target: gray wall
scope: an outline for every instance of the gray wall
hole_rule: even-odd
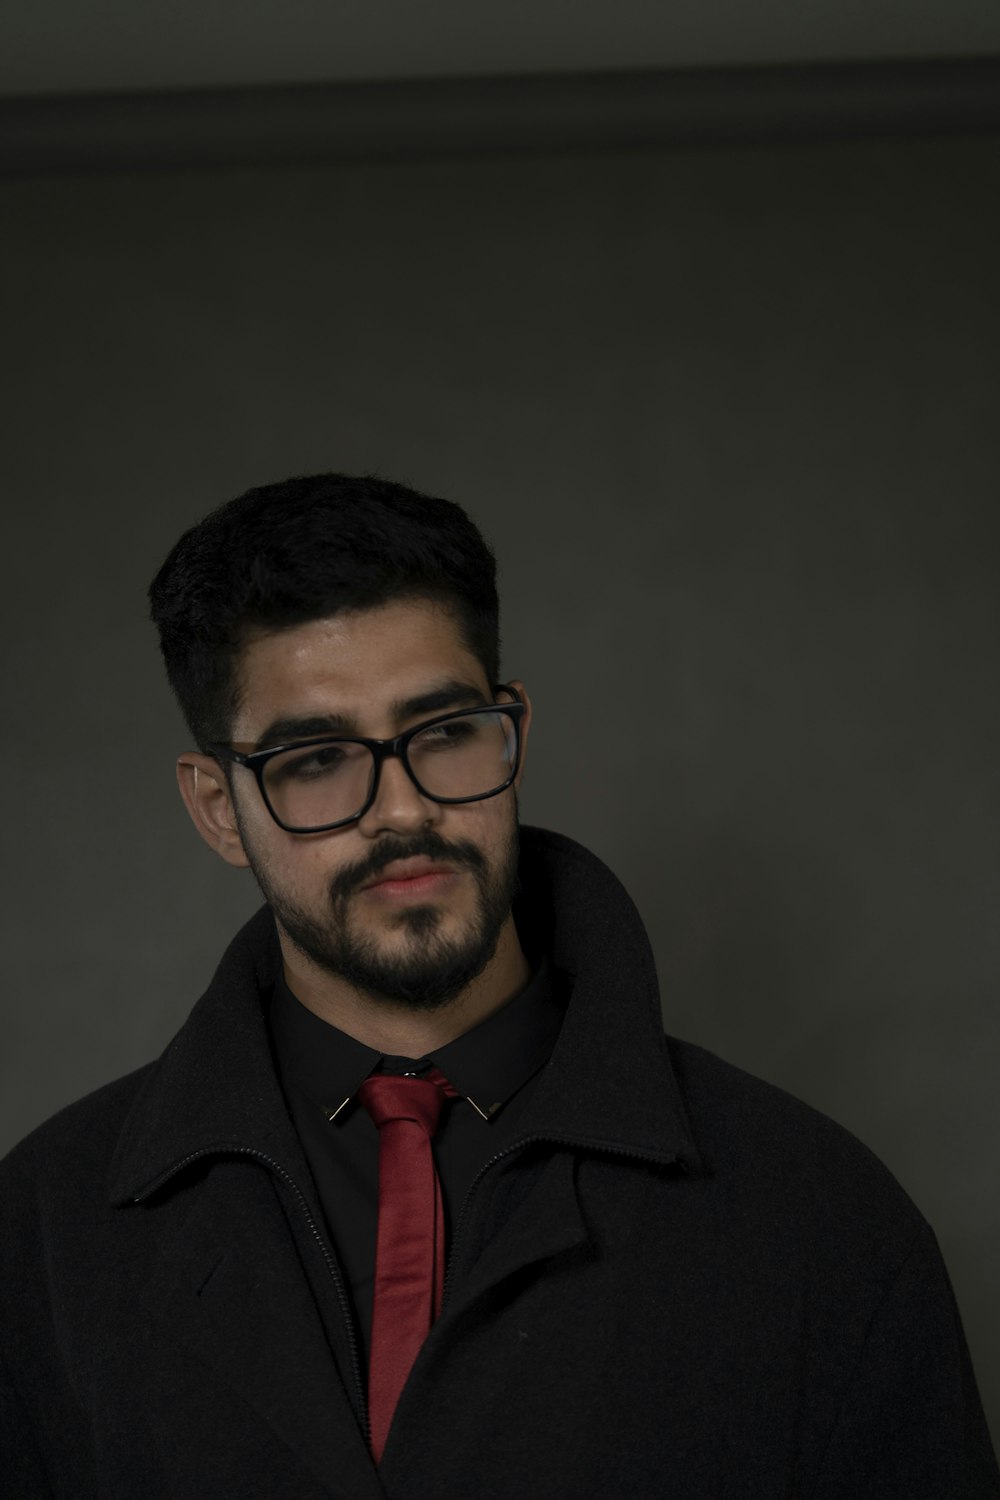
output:
[[[6,394],[4,583],[7,731],[2,740],[7,831],[2,1136],[7,1144],[71,1098],[152,1056],[178,1027],[255,892],[198,844],[174,794],[172,758],[185,741],[144,617],[144,585],[181,528],[248,484],[321,468],[376,469],[465,502],[499,549],[506,603],[506,667],[533,688],[538,716],[524,814],[589,842],[624,878],[648,921],[659,958],[668,1026],[813,1102],[863,1137],[888,1163],[940,1232],[995,1429],[1000,1428],[1000,1112],[997,1101],[1000,845],[996,672],[1000,138],[727,147],[299,168],[29,178],[3,184]]]

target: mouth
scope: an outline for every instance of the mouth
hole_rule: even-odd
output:
[[[448,866],[425,857],[417,856],[413,858],[395,861],[384,867],[374,879],[362,887],[362,893],[369,898],[387,900],[402,900],[420,898],[443,891],[447,884],[455,878],[456,871]]]

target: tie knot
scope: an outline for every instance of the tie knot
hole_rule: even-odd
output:
[[[378,1128],[389,1121],[408,1120],[421,1126],[429,1138],[435,1134],[446,1093],[432,1078],[380,1074],[367,1078],[359,1089],[357,1097],[366,1109]]]

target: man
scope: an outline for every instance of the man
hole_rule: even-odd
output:
[[[564,837],[517,827],[516,803],[532,717],[524,684],[500,681],[494,559],[458,507],[382,481],[324,475],[250,491],[185,534],[150,590],[167,669],[197,747],[178,759],[179,789],[198,833],[228,864],[251,867],[268,904],[232,942],[208,991],[161,1060],[64,1111],[14,1151],[3,1169],[3,1494],[14,1497],[371,1500],[762,1497],[968,1499],[1000,1495],[998,1476],[948,1283],[930,1230],[884,1169],[848,1134],[802,1105],[692,1046],[663,1038],[649,943],[624,890],[598,860]]]

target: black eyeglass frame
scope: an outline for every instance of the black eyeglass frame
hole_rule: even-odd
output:
[[[387,759],[399,759],[418,792],[436,803],[450,805],[486,800],[507,790],[516,779],[521,757],[521,722],[527,708],[514,687],[499,683],[493,691],[510,693],[514,701],[508,704],[497,703],[453,711],[422,722],[391,739],[380,739],[355,735],[324,735],[291,742],[248,753],[240,752],[222,743],[207,742],[203,749],[215,759],[222,759],[247,768],[254,774],[264,804],[275,823],[285,831],[296,834],[307,834],[331,831],[358,821],[369,810],[377,796],[382,766]],[[272,758],[289,751],[335,743],[364,745],[373,755],[374,771],[368,797],[360,810],[348,817],[329,823],[307,827],[291,826],[279,817],[269,798],[264,781],[265,767]],[[513,722],[515,739],[513,763],[510,773],[502,784],[484,793],[463,797],[444,797],[429,792],[421,785],[409,762],[407,748],[410,741],[424,731],[454,719],[499,712],[507,714]]]

